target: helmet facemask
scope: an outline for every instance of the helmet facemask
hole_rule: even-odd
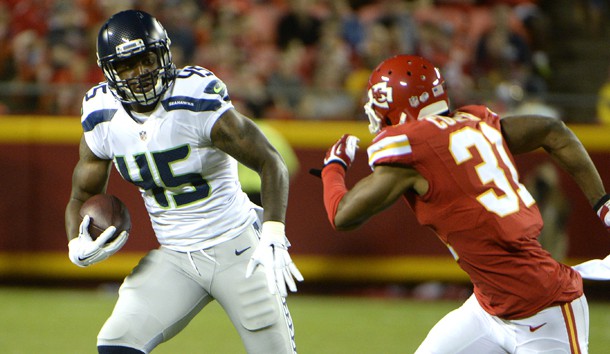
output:
[[[376,134],[380,131],[381,127],[381,120],[377,115],[377,114],[372,106],[373,106],[373,102],[371,98],[370,99],[371,94],[369,90],[369,98],[367,102],[365,103],[364,108],[365,113],[367,116],[369,120],[369,124],[368,128],[371,134]]]
[[[148,106],[156,103],[169,86],[173,78],[175,70],[171,62],[171,53],[162,46],[158,45],[144,50],[135,48],[127,55],[117,55],[117,58],[103,61],[100,65],[108,82],[111,92],[122,102],[128,104],[138,104],[142,106]],[[155,53],[157,62],[157,68],[151,71],[143,73],[136,77],[122,79],[117,72],[115,67],[117,63],[132,57],[141,55],[145,55],[150,52]]]
[[[176,71],[169,49],[171,42],[163,26],[153,17],[141,11],[127,10],[114,15],[103,25],[99,33],[97,46],[98,64],[103,71],[111,92],[121,102],[128,105],[151,106],[156,104],[175,79]],[[122,77],[117,70],[119,64],[129,60],[142,60],[143,55],[155,56],[156,65],[146,65],[146,70],[142,71],[138,77]],[[137,55],[140,59],[135,58]]]

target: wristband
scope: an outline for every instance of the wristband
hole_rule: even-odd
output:
[[[347,169],[346,163],[340,160],[335,160],[337,159],[333,160],[332,160],[325,164],[324,167],[331,166],[329,165],[336,164],[340,166],[345,170],[347,171],[348,167]]]
[[[599,212],[598,211],[609,199],[610,201],[610,194],[607,194],[600,198],[600,199],[594,206],[593,208],[595,212]]]
[[[285,234],[285,227],[284,223],[277,221],[264,221],[262,225],[262,232],[263,234],[268,233],[273,235],[277,235],[284,236]]]

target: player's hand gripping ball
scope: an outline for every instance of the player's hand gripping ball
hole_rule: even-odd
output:
[[[81,207],[79,214],[80,214],[81,220],[87,215],[91,216],[88,230],[92,240],[96,240],[108,227],[115,226],[116,230],[111,238],[107,242],[111,242],[124,231],[129,233],[132,225],[129,211],[123,202],[115,196],[107,194],[97,194],[88,199]]]
[[[71,262],[80,267],[86,267],[102,261],[106,259],[121,249],[128,239],[131,226],[131,221],[129,213],[125,205],[117,198],[110,195],[100,194],[90,198],[81,206],[80,213],[82,220],[79,227],[79,233],[78,237],[73,238],[68,242],[69,254],[69,258]]]

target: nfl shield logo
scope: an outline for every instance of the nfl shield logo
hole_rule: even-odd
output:
[[[415,107],[419,106],[420,102],[418,97],[416,96],[411,96],[409,99],[410,106],[415,108]]]
[[[143,141],[145,141],[147,139],[147,135],[146,131],[140,131],[139,134],[140,139]]]

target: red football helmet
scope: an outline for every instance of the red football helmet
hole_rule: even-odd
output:
[[[376,134],[385,126],[401,124],[429,115],[444,113],[449,110],[449,101],[444,86],[444,80],[439,70],[429,61],[420,56],[406,55],[397,55],[382,62],[371,74],[368,84],[368,102],[363,106],[370,122],[369,129],[372,134]]]

